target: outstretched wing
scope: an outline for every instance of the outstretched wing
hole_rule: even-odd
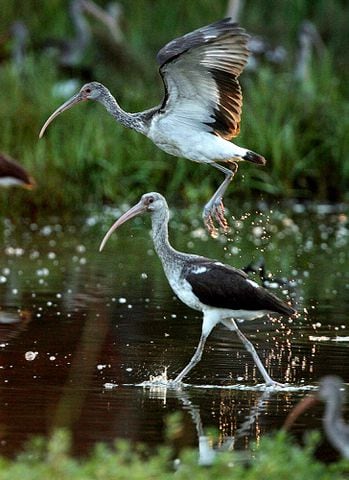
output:
[[[163,79],[165,87],[165,97],[159,112],[172,116],[174,121],[189,123],[192,127],[196,125],[201,129],[205,128],[209,131],[226,139],[230,139],[238,135],[242,105],[242,95],[240,86],[237,79],[246,64],[249,53],[247,46],[249,37],[244,30],[227,18],[187,34],[170,42],[159,51],[157,58],[160,65],[160,73]]]

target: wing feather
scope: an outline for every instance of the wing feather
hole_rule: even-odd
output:
[[[186,280],[190,283],[194,294],[198,297],[201,302],[212,307],[240,310],[259,311],[263,310],[280,313],[286,315],[292,315],[295,311],[272,293],[254,283],[249,280],[247,275],[242,271],[218,262],[200,262],[200,267],[207,267],[201,273],[197,273],[189,268],[185,275]]]
[[[242,102],[241,88],[237,79],[246,64],[249,53],[247,46],[249,37],[243,29],[229,19],[225,19],[194,31],[170,42],[161,49],[157,57],[166,92],[160,111],[164,114],[171,114],[176,121],[181,122],[184,117],[186,123],[190,122],[192,126],[207,130],[226,139],[230,139],[238,135],[241,116]]]

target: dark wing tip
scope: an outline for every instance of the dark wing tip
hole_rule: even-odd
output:
[[[182,36],[176,38],[166,44],[157,54],[157,61],[160,66],[172,59],[180,55],[191,48],[197,47],[206,43],[214,41],[218,38],[224,37],[226,35],[238,35],[245,38],[247,43],[249,36],[243,28],[241,27],[229,17],[228,17],[205,26],[201,27]]]

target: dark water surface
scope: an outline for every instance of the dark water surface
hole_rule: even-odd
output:
[[[167,370],[167,378],[173,378],[189,361],[198,342],[201,328],[201,314],[187,308],[173,297],[153,249],[149,234],[150,218],[137,219],[122,227],[110,240],[103,253],[98,253],[99,243],[107,228],[120,212],[105,211],[102,215],[77,220],[75,225],[63,225],[59,219],[16,222],[3,220],[0,281],[0,454],[15,455],[31,434],[47,434],[59,425],[72,429],[75,454],[86,454],[97,441],[109,443],[120,437],[153,445],[161,443],[167,414],[183,411],[184,425],[181,441],[183,445],[197,446],[204,430],[213,427],[218,429],[220,445],[235,436],[235,448],[244,449],[264,434],[279,429],[292,406],[325,374],[334,373],[349,381],[349,329],[348,325],[349,297],[349,226],[346,208],[308,207],[294,205],[285,213],[280,213],[277,206],[250,214],[248,207],[241,209],[241,218],[231,221],[233,228],[229,236],[214,240],[207,238],[200,223],[180,224],[185,214],[179,211],[171,222],[170,237],[175,247],[181,250],[205,255],[242,267],[264,255],[267,269],[274,275],[292,280],[295,285],[292,294],[300,314],[296,320],[266,318],[240,324],[242,331],[251,339],[273,379],[298,387],[285,391],[267,392],[254,387],[262,381],[252,359],[235,335],[218,326],[209,338],[202,360],[186,379],[189,385],[180,391],[153,386],[145,388],[137,385]],[[321,406],[302,417],[293,429],[297,434],[306,428],[319,427],[322,411]]]

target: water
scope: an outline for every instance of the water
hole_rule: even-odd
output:
[[[347,324],[349,296],[348,212],[343,208],[291,206],[287,213],[263,205],[257,213],[250,214],[245,206],[240,217],[231,221],[233,228],[229,238],[209,239],[196,219],[183,224],[178,221],[186,215],[178,212],[171,222],[170,238],[179,250],[198,253],[242,267],[264,255],[267,269],[275,276],[285,276],[295,284],[292,293],[300,314],[296,320],[265,318],[241,324],[241,329],[252,341],[272,377],[276,380],[288,383],[293,387],[285,391],[265,391],[258,386],[262,380],[249,354],[234,334],[218,326],[209,337],[202,360],[185,380],[189,385],[179,391],[155,385],[139,386],[154,376],[166,373],[172,379],[189,361],[198,342],[201,328],[201,315],[187,308],[174,297],[164,277],[160,263],[153,251],[149,233],[149,219],[135,219],[112,236],[102,254],[97,248],[106,230],[120,212],[106,210],[101,215],[78,219],[72,224],[62,224],[60,219],[42,219],[36,223],[27,220],[13,224],[8,220],[3,221],[0,282],[0,454],[13,456],[20,451],[24,442],[33,434],[48,434],[56,427],[64,426],[72,429],[75,455],[86,454],[98,440],[111,444],[118,437],[153,445],[162,443],[167,415],[177,411],[183,412],[183,427],[180,437],[180,446],[200,446],[203,457],[208,447],[203,433],[212,426],[218,430],[218,446],[246,449],[263,435],[279,429],[291,408],[316,385],[321,375],[334,373],[349,381],[349,329]],[[299,435],[307,428],[320,428],[322,411],[321,406],[301,417],[292,430]]]

